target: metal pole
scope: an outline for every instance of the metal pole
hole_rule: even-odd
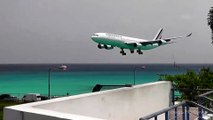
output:
[[[134,69],[134,86],[135,84],[135,78],[136,70],[136,66]]]
[[[202,110],[199,106],[198,108],[198,120],[203,120],[202,117],[203,117],[202,114]]]
[[[177,107],[175,107],[175,120],[177,120],[177,116],[178,118],[177,113]]]
[[[189,105],[186,105],[186,110],[187,120],[190,120],[189,107]]]
[[[60,70],[67,70],[67,66],[63,65],[62,65],[58,67],[53,67],[48,69],[48,98],[51,99],[51,87],[50,85],[51,83],[50,84],[51,80],[50,82],[51,76],[51,70],[55,70],[53,69]]]
[[[169,117],[168,112],[169,111],[165,112],[165,120],[169,120]]]
[[[187,104],[183,104],[182,107],[182,120],[185,120],[185,105]]]
[[[48,71],[48,98],[50,99],[51,98],[50,93],[50,78],[51,76],[50,71],[51,73],[51,68],[49,68]]]

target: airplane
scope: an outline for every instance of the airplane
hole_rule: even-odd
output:
[[[183,38],[185,38],[182,36],[167,38],[162,38],[162,34],[163,30],[161,27],[155,36],[153,40],[149,40],[136,38],[124,36],[116,34],[106,33],[95,33],[95,34],[91,36],[91,38],[94,42],[98,43],[98,48],[100,49],[104,49],[102,48],[109,50],[115,48],[113,47],[117,47],[121,49],[120,53],[123,55],[126,55],[126,52],[123,50],[125,49],[129,49],[130,51],[130,53],[134,53],[135,49],[139,55],[142,55],[143,54],[142,50],[148,50],[153,49],[160,46],[170,44],[175,42],[171,41],[174,39]],[[191,33],[186,36],[185,37],[189,37],[193,34]]]

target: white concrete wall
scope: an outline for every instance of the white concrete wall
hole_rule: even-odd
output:
[[[111,120],[137,120],[141,117],[152,113],[167,107],[169,106],[169,99],[171,86],[170,82],[161,81],[161,82],[150,83],[148,84],[138,85],[133,87],[123,88],[94,93],[85,94],[74,96],[61,98],[40,102],[33,103],[5,108],[4,115],[4,120],[22,120],[23,114],[24,112],[24,120],[35,120],[30,118],[31,117],[41,120],[55,119],[60,120],[64,119],[83,120],[90,120],[88,119],[94,120],[98,119]]]

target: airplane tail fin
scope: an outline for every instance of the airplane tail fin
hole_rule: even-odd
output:
[[[162,34],[163,30],[161,27],[158,32],[154,38],[153,40],[161,39],[162,38]]]

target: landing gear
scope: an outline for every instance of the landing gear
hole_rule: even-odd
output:
[[[103,48],[108,49],[108,46],[106,45],[103,46],[105,47]]]
[[[140,56],[141,55],[144,53],[142,51],[138,49],[137,52]]]
[[[134,49],[131,50],[130,48],[130,53],[134,54],[132,53],[134,53]]]
[[[123,48],[122,47],[120,52],[122,55],[126,55],[126,54]],[[140,55],[144,54],[143,53],[139,48],[136,52]],[[130,49],[130,53],[134,54],[132,53],[134,53],[134,49]]]
[[[126,55],[126,54],[122,48],[120,52],[122,55]]]

